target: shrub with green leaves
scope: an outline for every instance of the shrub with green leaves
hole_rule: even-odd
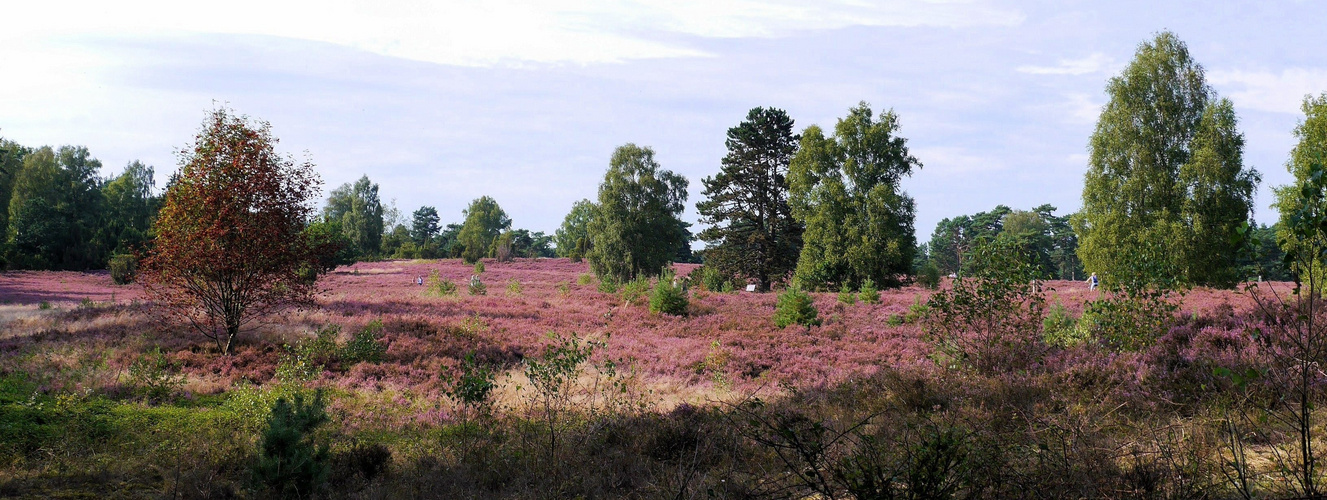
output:
[[[457,292],[457,285],[450,280],[442,279],[439,270],[431,270],[428,279],[426,289],[428,293],[436,296],[443,297],[454,296]]]
[[[485,267],[482,261],[476,261],[474,268],[474,274],[481,274],[485,272]]]
[[[451,385],[446,389],[446,395],[459,404],[483,414],[487,414],[490,409],[490,398],[492,390],[496,387],[495,379],[496,370],[490,365],[477,361],[473,353],[468,353],[452,377]]]
[[[1175,320],[1175,313],[1180,307],[1172,298],[1173,291],[1159,287],[1139,285],[1135,286],[1126,285],[1114,288],[1098,299],[1088,303],[1077,324],[1078,330],[1077,335],[1086,338],[1094,338],[1117,350],[1126,351],[1138,351],[1151,345],[1157,338],[1166,333]]]
[[[348,367],[360,362],[379,363],[386,351],[386,346],[381,340],[382,322],[375,319],[358,332],[344,345],[337,350],[339,360],[344,367]]]
[[[307,498],[324,487],[330,472],[328,445],[316,443],[314,434],[317,428],[328,422],[323,393],[318,391],[312,401],[306,404],[303,394],[295,394],[292,402],[280,397],[274,404],[260,439],[258,459],[253,468],[252,473],[255,482],[273,494],[282,497]]]
[[[1066,308],[1061,303],[1057,302],[1050,306],[1043,321],[1043,340],[1049,345],[1061,347],[1069,347],[1078,345],[1090,338],[1085,329],[1079,328],[1079,320]]]
[[[600,293],[611,294],[617,294],[619,290],[620,286],[616,279],[610,276],[600,276],[597,289]]]
[[[650,296],[649,305],[651,313],[657,314],[661,313],[680,316],[686,314],[689,303],[689,299],[685,288],[680,284],[675,284],[672,272],[667,272],[661,275]]]
[[[928,260],[918,271],[916,280],[919,285],[927,289],[933,290],[937,289],[940,283],[941,274],[939,268],[932,262]]]
[[[582,286],[588,285],[594,283],[595,279],[593,273],[583,273],[578,276],[576,280],[576,284]]]
[[[651,291],[651,281],[646,277],[640,276],[630,281],[629,281],[622,286],[620,294],[623,301],[628,304],[635,304],[645,299]]]
[[[506,288],[506,294],[513,297],[520,296],[523,290],[521,283],[515,279],[511,279]]]
[[[108,268],[111,274],[112,282],[117,285],[125,285],[133,282],[137,269],[137,259],[135,256],[126,254],[120,254],[112,256],[108,262]]]
[[[779,294],[777,300],[774,321],[779,328],[785,328],[790,325],[795,324],[810,327],[820,325],[821,321],[818,317],[818,311],[815,307],[813,299],[809,294],[797,287],[792,287]]]
[[[838,302],[847,305],[854,305],[857,301],[857,296],[845,282],[842,286],[837,298]]]
[[[178,373],[180,366],[178,362],[173,361],[157,346],[148,351],[140,354],[128,369],[131,384],[139,393],[150,400],[159,401],[168,397],[181,387],[184,381],[183,377]]]
[[[880,300],[879,291],[873,279],[867,278],[862,283],[859,293],[859,297],[862,302],[870,304],[877,304]]]

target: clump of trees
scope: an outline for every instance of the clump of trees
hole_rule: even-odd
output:
[[[680,253],[683,247],[689,248],[690,234],[685,223],[679,219],[686,200],[688,181],[682,176],[663,169],[654,158],[654,151],[648,147],[627,144],[617,148],[612,155],[609,168],[599,188],[598,201],[587,227],[591,247],[587,256],[594,273],[602,278],[624,283],[640,276],[655,276]]]
[[[1055,206],[1044,204],[1028,211],[1016,210],[1001,204],[990,211],[944,219],[937,224],[928,246],[928,260],[941,273],[963,275],[971,271],[973,253],[981,244],[999,240],[1026,256],[1037,277],[1043,278],[1076,280],[1083,276],[1082,265],[1076,254],[1078,240],[1069,223],[1070,216],[1055,216]]]
[[[1072,222],[1080,240],[1078,254],[1087,270],[1101,274],[1108,283],[1131,280],[1179,282],[1224,287],[1232,286],[1240,278],[1236,261],[1240,247],[1239,229],[1250,221],[1254,190],[1261,176],[1242,164],[1243,136],[1237,129],[1237,120],[1231,101],[1218,96],[1205,80],[1203,68],[1191,58],[1187,46],[1172,33],[1162,32],[1149,42],[1140,45],[1131,64],[1107,84],[1108,99],[1089,144],[1090,160],[1083,193],[1083,208]],[[1161,250],[1144,255],[1144,265],[1127,261],[1120,248],[1149,248]]]
[[[885,287],[899,286],[910,273],[916,245],[913,227],[915,208],[913,200],[898,184],[923,164],[908,151],[905,138],[897,135],[899,128],[898,116],[891,110],[874,116],[868,104],[864,102],[849,110],[848,115],[837,122],[833,135],[827,137],[818,126],[810,126],[803,132],[799,149],[789,167],[790,201],[794,218],[805,227],[802,247],[796,268],[796,278],[804,286],[820,289],[837,289],[844,284],[855,287],[868,278]]]

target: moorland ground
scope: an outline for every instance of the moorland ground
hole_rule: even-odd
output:
[[[932,486],[949,496],[981,497],[1035,489],[1047,497],[1235,496],[1223,473],[1220,433],[1238,391],[1225,374],[1263,363],[1254,330],[1265,320],[1246,292],[1194,289],[1180,297],[1167,329],[1145,348],[1125,353],[1093,343],[1039,342],[1017,369],[991,372],[957,369],[924,323],[929,290],[913,287],[881,292],[879,303],[842,302],[836,293],[813,293],[822,325],[775,327],[775,294],[691,290],[687,315],[652,314],[643,298],[601,288],[585,264],[561,259],[520,259],[510,262],[484,261],[485,295],[471,295],[466,286],[476,269],[457,260],[364,262],[336,269],[319,283],[325,289],[314,307],[279,314],[243,334],[233,356],[220,355],[211,340],[156,313],[138,285],[113,286],[107,273],[5,272],[0,277],[0,404],[5,408],[0,493],[18,496],[78,495],[218,497],[264,495],[250,472],[258,440],[275,399],[321,389],[331,420],[317,431],[318,441],[330,446],[331,484],[314,493],[329,496],[746,498],[857,491],[852,486],[875,476],[876,489],[917,494]],[[1045,299],[1070,324],[1100,293],[1078,282],[1046,282]],[[481,364],[495,372],[491,394],[479,403],[457,396],[458,379]],[[531,361],[555,365],[570,352],[586,352],[554,385],[531,380]],[[1274,435],[1252,452],[1253,468],[1275,469],[1271,455],[1280,439]],[[363,331],[372,339],[374,356],[337,355]],[[431,293],[439,278],[459,285],[453,296]]]

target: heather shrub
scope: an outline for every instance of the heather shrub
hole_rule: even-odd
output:
[[[798,287],[794,286],[779,294],[777,300],[774,321],[779,328],[785,328],[790,325],[795,324],[810,327],[820,325],[821,321],[818,317],[818,312],[810,295]]]
[[[141,395],[151,400],[158,401],[166,399],[182,386],[184,381],[183,376],[179,374],[180,364],[171,360],[163,353],[159,347],[154,347],[149,351],[139,354],[128,370],[130,383]]]
[[[847,305],[854,305],[857,301],[857,295],[851,289],[848,284],[844,283],[837,297],[838,302]]]
[[[927,289],[933,290],[938,289],[940,282],[941,274],[939,268],[932,262],[928,260],[918,271],[916,280],[919,285]]]
[[[582,286],[588,285],[594,283],[595,279],[593,273],[583,273],[578,275],[576,280],[576,284]]]
[[[137,269],[137,260],[135,256],[124,254],[119,254],[111,257],[108,263],[108,268],[110,272],[113,283],[117,285],[125,285],[133,282]]]
[[[868,278],[863,281],[860,290],[859,297],[862,302],[870,304],[876,304],[880,302],[879,291],[875,283],[872,279]]]
[[[517,279],[513,279],[509,281],[506,290],[506,294],[513,297],[520,296],[523,290],[521,283]]]
[[[314,431],[328,421],[322,391],[317,391],[312,402],[306,403],[302,394],[295,394],[292,402],[280,397],[273,406],[265,428],[262,432],[259,445],[259,455],[252,472],[255,482],[277,496],[302,498],[311,496],[323,487],[330,473],[328,445],[315,443]]]
[[[672,272],[666,272],[660,276],[649,298],[649,306],[651,313],[657,314],[661,313],[678,316],[686,314],[689,302],[688,296],[684,286],[674,283]]]
[[[382,324],[380,320],[375,319],[358,332],[344,345],[337,348],[337,357],[342,366],[346,368],[360,362],[379,363],[386,351],[386,346],[381,339]]]
[[[472,275],[469,281],[468,288],[469,294],[473,296],[479,296],[486,295],[487,291],[486,286],[482,281],[480,277],[477,275]]]
[[[621,290],[621,297],[624,302],[628,304],[634,304],[646,298],[650,292],[651,288],[651,284],[649,278],[643,276],[639,276],[634,279],[624,284]]]

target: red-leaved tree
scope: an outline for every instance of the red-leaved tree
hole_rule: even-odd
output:
[[[309,161],[300,163],[276,153],[268,122],[251,121],[222,107],[209,115],[191,147],[180,152],[181,172],[168,190],[154,226],[156,241],[143,260],[141,278],[149,295],[163,312],[187,322],[216,343],[221,352],[229,356],[238,333],[256,320],[281,308],[311,304],[316,292],[315,279],[326,268],[315,263],[330,249],[303,234],[313,208],[307,203],[318,195],[321,182]]]

